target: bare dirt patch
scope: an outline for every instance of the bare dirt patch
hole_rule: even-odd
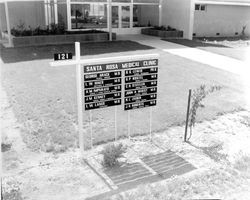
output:
[[[190,140],[189,144],[182,142],[184,127],[173,127],[162,133],[154,134],[154,143],[164,149],[171,149],[198,168],[199,169],[180,177],[172,177],[171,179],[157,183],[148,185],[144,185],[136,189],[114,196],[112,199],[142,199],[147,197],[149,199],[178,199],[201,198],[241,199],[247,199],[250,192],[249,165],[250,152],[249,148],[250,134],[250,129],[244,120],[250,116],[250,112],[245,111],[222,115],[218,119],[197,124],[193,135]]]
[[[249,137],[250,128],[248,125],[250,114],[248,111],[242,111],[220,116],[215,120],[198,123],[190,140],[190,144],[183,142],[183,136],[184,126],[179,126],[170,128],[163,132],[153,134],[153,143],[150,143],[148,136],[143,136],[132,138],[132,140],[121,140],[121,142],[128,147],[125,157],[122,161],[128,163],[134,163],[138,161],[138,157],[157,154],[170,149],[175,152],[180,156],[184,158],[198,169],[183,176],[173,176],[172,178],[157,183],[142,185],[135,189],[112,197],[114,199],[141,199],[146,196],[152,199],[172,199],[195,198],[215,198],[234,199],[230,197],[245,197],[249,192],[249,164],[248,166],[250,151],[248,147],[250,139]],[[3,182],[3,189],[5,197],[11,199],[54,199],[82,199],[111,191],[107,184],[79,157],[79,152],[74,150],[59,154],[45,153],[37,153],[36,164],[33,158],[25,161],[25,165],[20,164],[18,168],[5,168]],[[105,145],[100,145],[90,151],[86,152],[89,157],[95,157],[95,160],[101,164],[102,158],[100,152]],[[209,156],[211,150],[227,156],[217,160]],[[7,158],[12,157],[4,152],[3,157]],[[15,159],[21,159],[20,155],[17,154]],[[202,148],[206,148],[205,152]]]

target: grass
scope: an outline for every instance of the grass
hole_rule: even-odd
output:
[[[74,44],[64,44],[60,45],[56,45],[36,46],[25,47],[7,48],[1,47],[0,51],[2,59],[4,63],[12,63],[24,61],[28,61],[42,59],[52,59],[54,54],[57,53],[67,52],[68,53],[75,53]],[[131,41],[111,41],[113,42],[82,43],[81,46],[81,55],[93,55],[107,53],[128,51],[143,50],[153,49],[154,48],[144,45]]]
[[[250,47],[250,38],[244,38],[244,39],[239,37],[227,38],[223,37],[219,38],[213,37],[209,37],[211,38],[194,38],[193,40],[181,39],[163,39],[163,40],[175,43],[194,48],[199,48],[199,49],[222,55],[234,58],[240,60],[245,61],[249,55],[249,51],[250,50],[246,49]]]
[[[13,108],[16,117],[22,125],[22,136],[27,145],[33,150],[37,150],[58,152],[62,152],[69,148],[78,148],[76,90],[75,69],[72,65],[58,68],[53,68],[48,65],[51,60],[32,60],[34,57],[28,58],[35,48],[41,51],[36,51],[38,59],[46,58],[50,55],[52,57],[54,50],[48,51],[49,47],[33,47],[29,48],[4,49],[3,58],[9,62],[2,65],[2,83],[7,93],[10,104]],[[221,85],[223,90],[208,97],[204,102],[206,107],[202,111],[198,111],[197,121],[213,119],[216,115],[216,113],[229,112],[240,106],[244,107],[245,103],[244,94],[244,88],[239,77],[218,69],[211,68],[183,58],[166,53],[161,55],[159,67],[158,94],[157,106],[153,108],[152,129],[155,132],[163,130],[171,126],[182,124],[185,120],[188,90],[190,88],[194,89],[198,87],[202,84],[209,86],[214,85]],[[92,123],[94,140],[94,144],[100,143],[114,139],[114,108],[94,110],[92,111],[93,118]],[[148,134],[149,130],[149,109],[139,109],[130,113],[131,121],[130,127],[131,129],[131,134]],[[121,43],[111,43],[95,44],[84,47],[84,51],[90,54],[96,54],[104,52],[126,51],[130,49],[135,49],[135,43],[125,41]],[[118,137],[126,137],[128,132],[127,113],[123,110],[123,106],[118,106],[117,111]],[[84,126],[86,127],[85,144],[90,144],[89,112],[83,112],[84,122]],[[16,62],[19,60],[31,60],[28,62]],[[136,42],[138,49],[144,49],[143,45],[141,48]],[[147,53],[157,52],[157,50],[152,50]],[[67,49],[67,45],[60,50]],[[14,53],[9,55],[8,51]],[[113,48],[115,44],[118,48]]]
[[[1,191],[3,195],[1,200],[23,200],[22,194],[20,190],[20,184],[22,184],[13,178],[11,178],[11,179],[7,181],[4,178],[3,180],[5,181],[1,181],[3,191],[2,189]]]

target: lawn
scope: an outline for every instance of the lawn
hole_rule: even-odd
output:
[[[76,91],[75,69],[72,65],[58,68],[51,68],[48,63],[52,61],[53,53],[61,51],[73,51],[73,45],[66,45],[64,46],[57,46],[35,47],[8,49],[1,49],[1,55],[4,62],[2,66],[2,83],[18,120],[22,125],[22,135],[23,139],[32,150],[53,151],[63,151],[69,148],[76,148],[78,145],[77,122]],[[212,119],[219,113],[230,112],[235,109],[244,108],[246,104],[246,100],[244,94],[245,90],[239,77],[228,72],[213,68],[145,46],[133,42],[125,41],[123,42],[118,42],[87,45],[82,45],[82,55],[97,55],[97,57],[125,55],[135,55],[134,50],[145,50],[137,52],[141,54],[148,53],[160,53],[158,92],[157,106],[153,108],[152,129],[156,132],[164,130],[173,125],[180,125],[184,123],[186,111],[188,88],[194,89],[203,84],[208,86],[213,85],[218,85],[222,86],[222,90],[211,95],[205,101],[206,108],[201,112],[198,112],[198,120]],[[114,107],[105,109],[95,110],[92,113],[93,117],[92,121],[94,144],[105,142],[114,138]],[[148,134],[149,130],[149,108],[132,111],[130,114],[131,122],[130,127],[132,135]],[[121,137],[127,136],[128,130],[128,112],[123,111],[123,106],[119,106],[117,112],[118,136]],[[85,144],[90,144],[89,112],[84,112],[84,125],[86,129]],[[98,55],[102,53],[110,53],[112,54]]]
[[[244,61],[248,60],[250,58],[248,58],[250,54],[250,38],[247,38],[243,39],[238,37],[230,38],[223,38],[225,37],[217,38],[212,37],[210,38],[194,38],[193,40],[181,39],[162,39],[167,41],[172,42],[186,46],[200,49],[212,52],[218,54],[223,55],[237,59]]]
[[[36,60],[43,59],[52,59],[55,52],[56,53],[60,53],[64,52],[69,53],[69,52],[74,54],[75,52],[74,48],[74,44],[64,44],[60,45],[55,45],[37,46],[23,47],[9,48],[5,48],[1,46],[1,57],[4,63],[12,63],[16,62]],[[107,53],[118,52],[132,51],[139,50],[153,49],[152,47],[139,44],[135,42],[131,41],[111,41],[113,42],[81,43],[81,55],[91,55]]]

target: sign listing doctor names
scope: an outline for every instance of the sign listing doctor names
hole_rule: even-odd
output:
[[[156,106],[157,92],[158,66],[158,59],[150,59],[148,60],[144,60],[103,64],[89,65],[83,66],[84,78],[83,77],[84,91],[84,98],[85,110],[89,110],[108,107],[113,106],[122,105],[122,85],[124,85],[124,109],[129,110],[151,106]]]

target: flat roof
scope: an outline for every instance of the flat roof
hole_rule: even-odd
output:
[[[206,4],[221,5],[229,5],[244,6],[250,6],[250,0],[195,0],[195,3],[202,4]]]

